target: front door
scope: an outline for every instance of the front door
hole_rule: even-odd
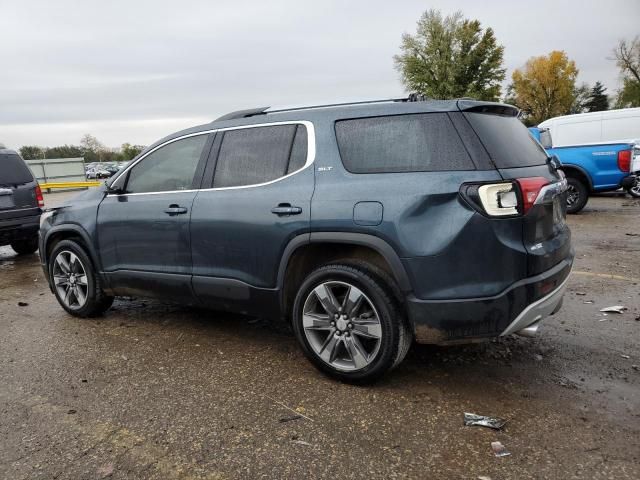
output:
[[[99,207],[98,216],[98,238],[101,261],[108,283],[107,288],[120,295],[144,295],[189,302],[192,298],[190,283],[192,269],[189,224],[193,202],[200,182],[208,135],[202,134],[173,141],[154,150],[132,166],[122,179],[115,180],[124,193],[108,194]]]

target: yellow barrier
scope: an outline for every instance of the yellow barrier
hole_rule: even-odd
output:
[[[41,189],[55,189],[76,188],[93,187],[101,185],[103,183],[100,181],[87,181],[83,182],[59,182],[39,183]]]

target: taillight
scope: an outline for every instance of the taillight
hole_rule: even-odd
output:
[[[516,181],[486,184],[464,184],[461,190],[462,195],[479,210],[492,217],[502,217],[522,215],[526,214],[535,203],[544,187],[551,183],[546,178],[540,177],[517,178]]]
[[[546,178],[540,177],[529,177],[527,178],[520,178],[516,180],[520,188],[522,196],[523,204],[521,209],[523,214],[526,214],[535,202],[542,188],[546,185],[550,183]]]
[[[618,152],[617,161],[618,167],[621,171],[626,172],[630,172],[630,168],[632,155],[632,150],[622,150]]]
[[[35,196],[37,201],[38,207],[43,208],[44,208],[45,205],[43,195],[41,189],[39,185],[36,185],[35,190]]]

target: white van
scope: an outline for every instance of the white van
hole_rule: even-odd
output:
[[[537,126],[541,129],[549,129],[554,147],[570,146],[607,143],[640,142],[640,108],[628,108],[622,109],[578,114],[556,117],[546,120]]]

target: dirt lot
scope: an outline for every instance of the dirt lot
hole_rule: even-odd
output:
[[[64,313],[48,290],[36,256],[16,257],[8,247],[0,248],[0,479],[152,478],[420,478],[563,479],[640,479],[640,201],[613,196],[592,198],[583,213],[569,218],[578,255],[562,311],[546,321],[537,339],[513,337],[479,345],[443,348],[416,346],[401,367],[374,386],[364,388],[341,384],[321,376],[303,357],[287,329],[260,320],[183,308],[145,300],[119,300],[103,319],[79,320]],[[508,418],[503,432],[462,425],[463,411]],[[490,444],[500,440],[512,454],[506,457],[494,457]],[[602,315],[600,307],[626,305],[626,313]]]

